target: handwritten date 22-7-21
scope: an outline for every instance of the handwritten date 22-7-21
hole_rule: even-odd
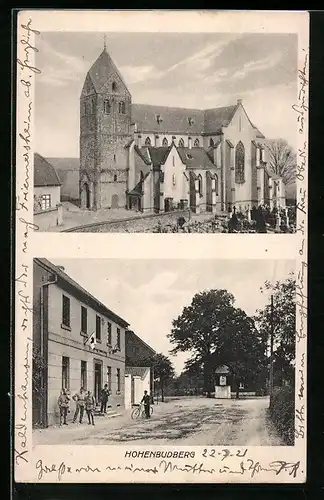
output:
[[[235,452],[231,453],[229,449],[224,449],[219,452],[216,451],[218,450],[212,449],[208,450],[204,448],[202,455],[205,458],[209,457],[210,458],[215,458],[219,456],[222,456],[221,461],[225,460],[228,457],[234,457],[234,456],[243,458],[244,457],[245,457],[248,450],[247,449],[243,450],[237,450],[236,454]]]

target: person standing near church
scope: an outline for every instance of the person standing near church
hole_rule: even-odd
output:
[[[75,423],[79,415],[79,422],[81,425],[83,418],[85,406],[85,400],[86,394],[83,388],[81,388],[79,392],[74,395],[72,399],[76,402],[76,407],[73,419],[73,423]]]
[[[101,408],[100,412],[102,413],[106,413],[107,409],[107,405],[109,397],[109,391],[107,383],[106,385],[105,383],[104,387],[101,392]]]
[[[151,400],[150,396],[146,390],[145,389],[143,397],[141,401],[141,403],[143,403],[144,404],[145,418],[150,418],[150,406]]]

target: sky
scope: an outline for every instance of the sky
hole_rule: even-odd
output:
[[[250,118],[268,138],[284,138],[296,149],[296,116],[292,108],[297,96],[297,34],[239,34],[217,33],[106,33],[107,49],[129,88],[134,103],[153,104],[205,109],[235,104],[240,98]],[[36,123],[35,150],[46,157],[79,157],[79,98],[87,72],[103,50],[104,33],[88,33],[46,32],[37,37],[36,65],[42,72],[36,76]]]
[[[181,353],[171,357],[169,353],[172,346],[166,336],[171,331],[173,319],[181,315],[184,307],[190,305],[193,297],[198,292],[216,288],[224,289],[233,294],[236,300],[235,305],[241,308],[249,315],[254,315],[257,309],[263,308],[269,301],[269,295],[260,292],[260,288],[266,280],[273,282],[286,279],[294,269],[294,260],[214,260],[184,260],[134,259],[130,260],[112,259],[76,259],[50,259],[53,264],[65,267],[65,272],[109,308],[128,322],[133,331],[158,352],[169,356],[178,374],[182,371],[184,363],[191,354]]]

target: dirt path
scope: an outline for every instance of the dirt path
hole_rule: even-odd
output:
[[[98,444],[107,445],[111,444],[166,445],[227,446],[231,445],[240,446],[278,446],[283,444],[269,424],[266,414],[268,403],[267,398],[259,398],[244,400],[222,400],[193,398],[188,400],[176,401],[155,406],[152,420],[144,420],[132,421],[129,414],[107,421],[98,421],[95,428],[84,426],[78,428],[72,427],[60,429],[48,429],[34,432],[34,444]]]

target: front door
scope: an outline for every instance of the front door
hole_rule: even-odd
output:
[[[102,363],[100,362],[94,362],[94,396],[97,403],[100,401],[100,395],[102,388]]]
[[[119,204],[118,200],[118,196],[117,194],[113,194],[112,196],[111,205],[112,208],[118,208]]]

